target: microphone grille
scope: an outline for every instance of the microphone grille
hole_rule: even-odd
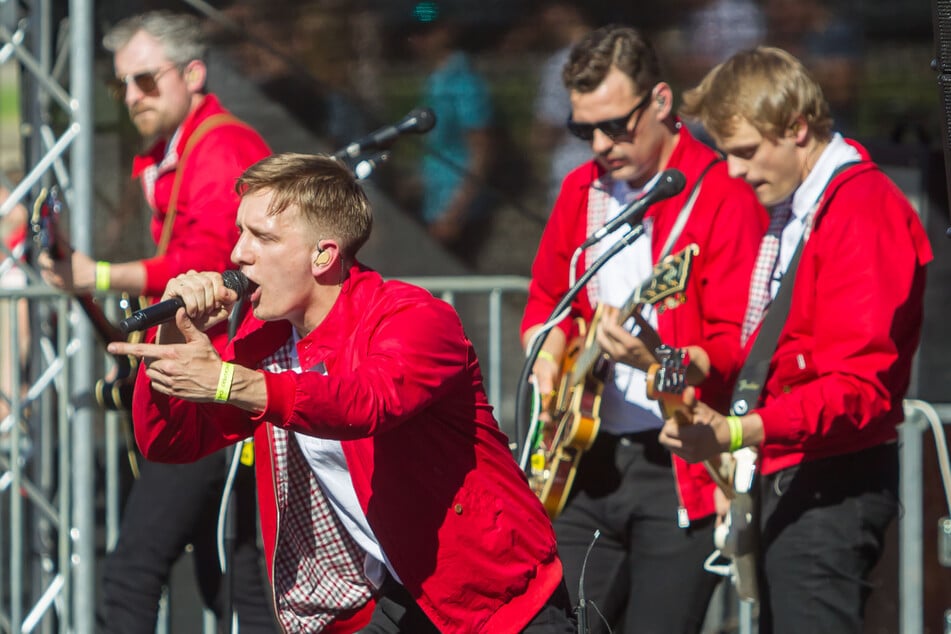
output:
[[[414,130],[418,133],[427,133],[436,125],[436,117],[434,111],[430,108],[421,108],[416,111],[416,119],[417,123]]]
[[[224,285],[238,294],[239,298],[243,298],[247,295],[249,287],[249,280],[244,274],[236,270],[227,270],[222,273],[222,277]]]
[[[684,188],[686,184],[686,177],[680,170],[674,169],[668,169],[665,173],[665,178],[664,180],[672,195],[681,192]]]

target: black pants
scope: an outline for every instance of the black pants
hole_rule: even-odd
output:
[[[388,575],[377,599],[377,605],[367,626],[360,630],[360,634],[439,634],[439,631],[428,618],[405,588]],[[577,630],[573,619],[570,615],[571,608],[566,586],[562,583],[528,625],[522,630],[522,634],[575,634]]]
[[[719,578],[703,570],[703,561],[714,549],[712,533],[715,520],[712,516],[694,523],[687,529],[678,527],[677,514],[679,504],[669,452],[658,443],[656,430],[622,437],[602,433],[581,460],[572,494],[564,511],[554,522],[569,591],[575,605],[579,600],[579,587],[583,573],[585,599],[588,607],[586,619],[590,632],[607,632],[606,621],[614,632],[656,634],[696,633],[700,631],[708,603]],[[585,557],[596,530],[601,532],[585,562]]]
[[[222,605],[226,591],[217,561],[216,536],[217,519],[226,471],[225,452],[221,451],[191,464],[171,465],[140,460],[140,478],[133,483],[123,511],[118,542],[104,562],[97,631],[131,634],[151,634],[155,631],[159,601],[163,586],[167,584],[172,567],[189,543],[194,546],[194,562],[202,601],[222,620]],[[270,593],[256,540],[256,514],[253,469],[241,465],[235,485],[236,531],[232,570],[233,606],[238,612],[241,634],[278,632],[271,607]]]
[[[811,634],[862,633],[864,608],[871,589],[866,579],[883,552],[885,530],[897,513],[899,466],[897,444],[890,444],[856,453],[807,463],[762,477],[760,481],[761,526],[760,613],[759,627],[761,634],[803,632]]]

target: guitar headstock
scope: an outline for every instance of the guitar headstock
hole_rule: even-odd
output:
[[[658,363],[651,366],[648,371],[647,392],[649,398],[656,399],[662,394],[682,394],[687,386],[687,370],[690,363],[689,356],[684,348],[676,348],[663,344],[655,350],[655,355],[658,359]]]
[[[654,266],[651,279],[639,289],[640,293],[639,304],[658,304],[658,312],[675,307],[685,301],[684,293],[694,258],[699,251],[699,247],[695,244],[690,244],[681,251],[669,255]]]
[[[699,251],[699,247],[693,243],[678,252],[668,255],[653,267],[652,276],[633,292],[619,312],[619,322],[630,318],[644,304],[656,304],[658,313],[677,307],[686,301],[685,290],[694,258]]]
[[[53,259],[61,259],[64,254],[57,240],[57,226],[62,210],[62,202],[59,197],[57,188],[55,186],[48,189],[43,188],[34,203],[30,223],[30,229],[34,247],[36,252],[48,252]]]

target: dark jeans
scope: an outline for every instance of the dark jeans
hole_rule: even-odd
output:
[[[188,544],[192,544],[198,586],[204,605],[214,610],[220,621],[227,589],[218,566],[216,543],[217,518],[226,471],[225,452],[221,451],[191,464],[175,465],[155,463],[140,459],[140,478],[134,481],[124,508],[117,545],[104,561],[98,631],[131,634],[151,634],[155,631],[159,598],[173,566]],[[278,632],[272,613],[270,592],[256,540],[257,532],[253,468],[240,466],[233,501],[236,505],[232,585],[233,607],[238,611],[241,634]]]
[[[761,634],[803,632],[811,634],[862,633],[864,607],[871,590],[867,577],[883,552],[885,530],[897,513],[899,464],[897,444],[890,444],[851,454],[806,463],[760,478],[761,529],[760,612],[759,626]]]
[[[678,528],[677,511],[679,504],[669,452],[658,443],[656,430],[622,437],[602,433],[581,460],[572,494],[565,509],[554,523],[572,603],[578,604],[580,579],[583,571],[585,600],[589,607],[586,619],[591,633],[607,632],[606,621],[614,632],[658,634],[696,633],[700,631],[708,603],[719,578],[703,570],[703,561],[713,550],[713,516],[693,522],[689,528]],[[585,555],[597,529],[601,532],[585,564]]]
[[[360,634],[439,634],[439,631],[428,618],[405,588],[388,575],[377,599],[376,607],[367,626],[360,630]],[[522,634],[576,634],[577,629],[572,616],[570,603],[566,587],[563,582],[527,626],[522,630]]]

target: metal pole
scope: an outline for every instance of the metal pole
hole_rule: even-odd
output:
[[[899,626],[900,632],[923,632],[923,577],[922,566],[923,562],[922,523],[923,505],[922,494],[923,418],[919,409],[906,406],[906,421],[899,426],[900,456],[900,494],[902,511],[898,524],[899,554]]]
[[[94,358],[93,334],[88,320],[75,320],[74,333],[82,344],[72,360],[71,366],[73,415],[72,419],[73,463],[72,481],[73,497],[72,536],[74,547],[74,571],[72,592],[74,613],[74,631],[78,634],[93,634],[95,623],[95,478],[95,459],[92,399],[87,397],[93,390]],[[70,167],[73,179],[73,198],[71,202],[71,235],[78,250],[90,254],[92,245],[93,157],[93,56],[94,36],[92,0],[69,0],[70,28],[70,78],[71,106],[79,131],[71,150]]]

